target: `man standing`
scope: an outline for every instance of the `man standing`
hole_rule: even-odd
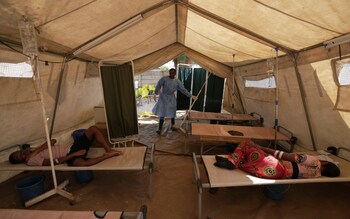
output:
[[[155,94],[159,94],[159,98],[157,102],[152,110],[152,112],[160,117],[159,122],[159,127],[156,133],[160,134],[163,126],[165,117],[171,117],[172,128],[175,123],[175,120],[177,104],[176,100],[175,91],[179,91],[188,97],[192,97],[194,101],[198,98],[189,93],[184,86],[181,81],[176,78],[175,79],[176,71],[173,67],[169,71],[169,76],[164,76],[159,80],[155,89]],[[163,90],[160,92],[161,88]]]

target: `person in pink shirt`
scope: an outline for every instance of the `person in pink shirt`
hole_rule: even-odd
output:
[[[289,153],[260,146],[251,141],[244,141],[238,145],[234,152],[226,158],[220,156],[216,156],[216,161],[214,165],[222,168],[233,169],[237,168],[257,177],[269,179],[311,178],[315,178],[321,176],[336,177],[340,175],[340,170],[338,166],[331,162],[319,160],[317,157],[311,155],[299,153]]]
[[[71,166],[91,166],[111,157],[120,155],[122,152],[115,150],[111,149],[100,130],[96,126],[92,126],[85,130],[84,134],[79,138],[74,140],[74,143],[71,145],[55,145],[57,140],[53,139],[51,141],[51,147],[53,159],[55,165],[59,164],[66,163]],[[28,148],[11,153],[9,157],[9,161],[14,164],[23,163],[32,166],[50,166],[50,158],[49,153],[48,146],[47,142],[32,150]],[[85,158],[88,152],[90,147],[95,140],[98,143],[103,146],[106,152],[105,154],[99,157],[93,158]]]

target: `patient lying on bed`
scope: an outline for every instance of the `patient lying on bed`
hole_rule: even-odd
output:
[[[233,169],[238,168],[248,173],[257,177],[269,179],[277,179],[314,178],[322,176],[335,177],[340,176],[340,171],[337,165],[331,162],[319,160],[317,157],[311,155],[295,153],[286,153],[282,151],[275,150],[257,145],[251,141],[243,141],[235,150],[235,151],[226,158],[218,156],[216,156],[216,162],[214,165],[222,168]]]
[[[56,143],[56,139],[51,140],[51,147],[54,164],[66,163],[71,166],[90,166],[98,163],[108,158],[120,155],[120,151],[117,151],[110,148],[103,135],[100,131],[96,126],[92,126],[85,130],[84,134],[79,138],[74,140],[74,143],[71,145],[53,145]],[[34,166],[50,166],[50,158],[49,153],[48,146],[47,142],[42,145],[38,147],[32,152],[30,148],[28,148],[14,152],[9,156],[9,161],[14,164],[23,163],[25,162],[27,165]],[[106,153],[100,157],[92,158],[85,158],[92,144],[95,140],[104,147]]]

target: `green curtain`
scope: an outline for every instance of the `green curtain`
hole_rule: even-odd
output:
[[[209,112],[221,112],[224,84],[224,79],[217,76],[209,72],[210,76],[208,78],[207,88],[207,92],[205,95],[205,86],[199,95],[198,94],[200,90],[205,82],[206,78],[206,70],[202,68],[193,68],[193,79],[192,94],[198,96],[198,99],[192,108],[193,110]],[[178,79],[183,82],[186,89],[190,91],[191,87],[192,68],[179,67],[178,72]],[[177,110],[185,110],[189,108],[190,99],[184,95],[179,92],[177,94]],[[203,111],[204,105],[204,100],[206,94],[205,108]]]
[[[127,136],[138,134],[138,123],[136,103],[135,97],[134,82],[132,66],[129,64],[125,64],[117,66],[100,66],[103,91],[108,128],[110,139],[124,138]]]
[[[204,103],[205,89],[205,85],[203,88],[200,94],[199,95],[197,94],[201,91],[200,90],[205,83],[206,79],[206,70],[202,68],[194,68],[193,85],[193,89],[192,94],[198,97],[198,99],[195,103],[192,108],[192,110],[203,111]]]
[[[190,68],[183,67],[179,67],[177,74],[177,78],[181,81],[183,82],[185,88],[189,91],[191,91],[192,72],[192,69]],[[189,108],[190,100],[190,98],[189,98],[181,93],[182,92],[177,92],[177,110],[185,110]]]
[[[224,79],[217,76],[211,73],[211,75],[208,79],[206,99],[205,110],[205,112],[221,112],[224,84]]]

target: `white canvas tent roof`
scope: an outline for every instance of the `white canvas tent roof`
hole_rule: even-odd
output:
[[[54,110],[59,109],[54,129],[55,133],[66,130],[93,118],[93,107],[99,105],[103,101],[99,78],[86,78],[87,63],[106,59],[117,60],[133,60],[136,75],[158,67],[184,53],[191,59],[204,68],[222,77],[227,78],[225,86],[224,105],[238,112],[250,112],[255,111],[264,116],[264,125],[272,127],[275,120],[275,90],[262,91],[257,89],[245,89],[244,84],[245,76],[253,77],[267,74],[266,60],[275,56],[278,47],[279,63],[279,90],[280,124],[285,126],[298,137],[298,144],[312,148],[323,149],[330,145],[334,145],[348,148],[350,120],[349,109],[350,86],[340,87],[334,75],[334,61],[343,55],[347,58],[350,53],[350,43],[345,43],[339,48],[328,49],[323,46],[324,42],[350,33],[350,0],[338,0],[278,1],[272,0],[171,0],[167,1],[157,0],[82,0],[70,1],[30,0],[26,1],[10,0],[1,0],[0,5],[0,61],[5,62],[27,61],[27,57],[20,54],[22,45],[18,24],[20,20],[27,19],[35,25],[40,53],[40,70],[42,71],[48,115],[55,121]],[[31,80],[0,78],[1,93],[0,100],[2,126],[0,131],[2,135],[0,148],[5,148],[20,142],[39,140],[43,136],[41,118],[38,106],[39,100]],[[87,50],[74,56],[72,54],[100,37],[140,16],[143,19]],[[50,53],[70,58],[78,58],[87,61],[73,60],[64,68],[61,57]],[[25,131],[19,136],[14,131],[19,127]],[[233,66],[236,85],[233,90]],[[49,65],[45,66],[45,60],[49,61]],[[16,47],[17,53],[10,49]]]
[[[274,48],[279,47],[280,55],[290,52],[303,50],[311,47],[320,46],[323,42],[350,32],[350,14],[347,10],[350,6],[350,1],[344,0],[328,1],[330,0],[288,1],[254,0],[223,0],[219,1],[201,0],[171,0],[167,1],[157,0],[136,0],[132,1],[116,0],[86,0],[72,1],[68,0],[56,1],[35,0],[27,1],[3,0],[0,4],[0,39],[8,42],[21,43],[18,27],[18,21],[24,17],[33,22],[38,32],[39,44],[41,51],[49,51],[62,54],[66,54],[78,48],[96,37],[138,15],[142,15],[143,19],[134,25],[80,55],[87,59],[98,59],[135,60],[150,63],[155,60],[141,60],[146,56],[165,48],[167,55],[158,56],[155,64],[144,65],[138,68],[137,73],[141,73],[151,68],[165,63],[183,52],[197,54],[197,62],[201,62],[199,58],[209,58],[222,68],[233,66],[233,62],[242,63],[252,62],[275,56]],[[215,71],[219,74],[226,73]]]

